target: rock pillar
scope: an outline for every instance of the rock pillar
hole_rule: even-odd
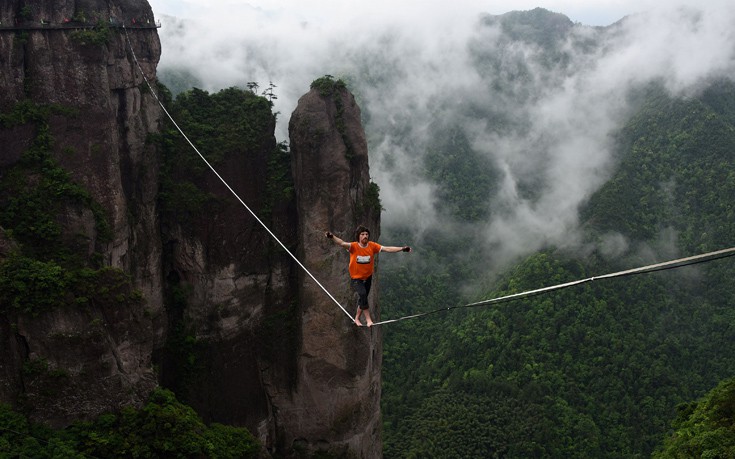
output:
[[[299,257],[314,276],[353,317],[356,310],[356,299],[349,286],[348,252],[324,237],[325,231],[330,230],[345,240],[352,241],[357,224],[369,226],[373,241],[379,236],[380,206],[371,205],[367,145],[358,107],[353,96],[340,81],[326,77],[316,81],[311,91],[301,98],[291,118],[289,127],[299,226]],[[341,456],[372,458],[381,456],[380,392],[382,344],[381,327],[358,327],[310,277],[302,273],[299,294],[299,305],[302,320],[298,378],[291,400],[274,401],[287,439],[294,447],[312,451],[325,450]],[[373,317],[378,317],[378,280],[376,274],[371,295]]]

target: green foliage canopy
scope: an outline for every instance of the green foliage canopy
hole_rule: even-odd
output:
[[[147,403],[140,409],[128,407],[117,413],[105,414],[90,422],[80,422],[60,431],[54,431],[32,423],[5,405],[0,405],[0,454],[5,457],[68,458],[103,457],[112,458],[205,457],[215,459],[255,458],[261,449],[255,438],[245,429],[215,424],[205,425],[191,408],[178,402],[172,392],[159,388],[152,393]]]
[[[674,433],[665,440],[662,447],[651,456],[656,459],[673,459],[686,457],[709,458],[735,458],[735,378],[730,378],[722,382],[698,401],[694,403],[684,404],[678,407],[678,416],[673,424],[675,429]]]

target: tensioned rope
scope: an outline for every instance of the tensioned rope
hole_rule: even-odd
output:
[[[311,273],[285,245],[280,240],[257,215],[239,196],[202,154],[175,121],[159,98],[156,92],[147,78],[139,62],[135,53],[126,28],[123,24],[127,42],[135,63],[148,87],[166,115],[183,137],[207,166],[240,203],[267,232],[304,271],[352,321],[352,316],[333,296]]]
[[[597,280],[641,274],[670,269],[678,268],[695,264],[707,262],[731,256],[735,256],[735,247],[730,248],[645,266],[569,282],[517,293],[495,298],[462,305],[447,307],[394,319],[377,322],[373,325],[378,325],[427,316],[433,314],[454,309],[477,307],[506,302],[566,288]]]
[[[622,271],[592,277],[504,296],[467,304],[440,308],[425,312],[377,322],[372,325],[382,325],[426,316],[449,310],[484,306],[506,302],[566,288],[597,280],[640,274],[686,266],[710,261],[735,255],[735,247],[721,250]],[[127,29],[123,24],[127,42],[135,62],[146,84],[168,118],[201,159],[233,195],[268,233],[341,310],[352,320],[352,316],[292,253],[255,213],[238,195],[199,151],[178,125],[162,103],[146,76],[137,58],[128,35]]]

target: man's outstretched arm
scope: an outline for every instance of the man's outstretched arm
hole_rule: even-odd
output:
[[[332,233],[328,231],[324,235],[329,239],[333,240],[335,244],[345,248],[349,248],[350,247],[350,243],[343,240],[338,237]]]
[[[382,250],[380,251],[392,253],[401,252],[411,252],[411,247],[407,246],[397,247],[399,246],[382,246]]]

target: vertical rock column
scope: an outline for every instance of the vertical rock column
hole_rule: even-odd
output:
[[[302,273],[299,284],[299,306],[301,314],[301,339],[298,360],[298,381],[290,397],[274,397],[273,402],[283,437],[282,444],[311,451],[326,450],[334,454],[368,458],[381,457],[380,410],[380,390],[382,343],[380,328],[356,327],[352,321],[307,274]],[[354,240],[354,230],[359,223],[369,226],[373,240],[379,236],[379,210],[366,205],[370,183],[367,147],[359,109],[352,94],[339,82],[328,81],[327,88],[313,89],[301,98],[291,118],[289,127],[299,226],[299,258],[320,283],[354,316],[356,309],[356,299],[349,286],[348,252],[325,238],[324,233],[329,229],[348,242]],[[373,316],[378,317],[377,295],[378,285],[376,275],[371,296]]]

